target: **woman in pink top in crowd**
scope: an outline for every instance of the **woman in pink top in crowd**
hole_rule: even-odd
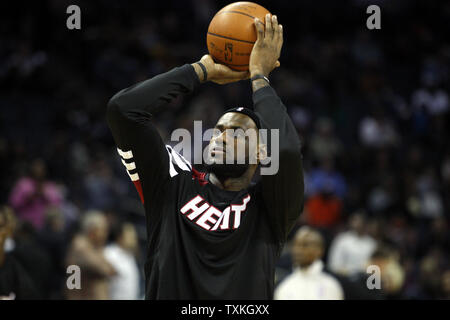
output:
[[[62,194],[59,188],[52,182],[46,180],[46,166],[44,161],[40,159],[36,159],[30,164],[30,177],[23,177],[18,180],[14,186],[9,199],[9,202],[11,206],[15,211],[18,217],[23,221],[28,221],[39,231],[44,225],[46,211],[51,207],[59,207],[62,202]]]

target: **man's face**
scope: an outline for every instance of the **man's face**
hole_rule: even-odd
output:
[[[316,260],[321,258],[323,251],[322,244],[319,237],[316,233],[308,231],[304,231],[297,234],[294,240],[292,249],[292,253],[294,265],[302,267],[306,267],[312,264]]]
[[[229,177],[239,177],[246,171],[250,163],[256,164],[258,145],[258,130],[254,121],[247,115],[235,112],[230,112],[223,115],[218,121],[214,129],[214,132],[209,144],[208,164],[207,166],[208,170],[222,176]]]
[[[364,233],[365,225],[365,221],[363,216],[359,214],[354,214],[356,215],[351,216],[349,223],[352,230],[359,234],[363,234]]]
[[[102,220],[98,222],[96,226],[91,230],[91,241],[92,239],[94,245],[99,247],[103,246],[106,242],[108,235],[108,224],[106,219],[102,219]]]

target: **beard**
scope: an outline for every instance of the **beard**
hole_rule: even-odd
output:
[[[211,164],[205,164],[205,169],[206,167],[207,172],[215,174],[219,180],[223,181],[228,178],[237,178],[241,176],[246,172],[249,167],[249,164],[223,164],[213,163]]]

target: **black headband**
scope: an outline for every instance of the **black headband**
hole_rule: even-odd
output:
[[[244,114],[250,117],[255,123],[258,129],[261,129],[260,120],[257,114],[252,110],[248,108],[242,107],[235,107],[237,108],[232,108],[225,111],[224,114],[232,112],[235,112]]]

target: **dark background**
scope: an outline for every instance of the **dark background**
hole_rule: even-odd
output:
[[[448,103],[450,48],[449,40],[450,3],[443,1],[398,0],[394,1],[333,1],[329,0],[307,1],[278,0],[257,2],[276,15],[284,27],[284,44],[281,57],[281,67],[271,74],[272,84],[288,108],[303,143],[303,149],[307,200],[328,201],[321,198],[325,188],[322,177],[324,173],[330,177],[332,188],[327,190],[337,208],[326,220],[315,219],[313,213],[302,215],[298,225],[309,224],[321,229],[329,245],[337,234],[345,230],[348,216],[361,209],[375,228],[371,236],[396,252],[405,274],[404,285],[394,298],[449,298],[450,288],[443,276],[449,274],[450,243],[448,231],[450,200],[449,101]],[[11,192],[19,178],[30,175],[30,166],[36,158],[46,163],[48,180],[57,184],[64,201],[57,208],[65,223],[65,242],[69,242],[83,213],[89,209],[99,209],[113,216],[120,215],[135,223],[143,245],[146,241],[143,214],[137,194],[121,164],[105,119],[106,102],[116,91],[180,65],[197,61],[206,51],[206,31],[213,14],[229,2],[200,0],[130,1],[55,1],[1,2],[0,7],[0,204],[9,204]],[[204,120],[203,129],[213,126],[223,110],[230,107],[251,105],[251,92],[249,82],[224,86],[205,84],[194,94],[175,101],[154,120],[164,137],[180,126],[191,130],[193,120]],[[76,3],[81,9],[81,30],[67,30],[66,7]],[[381,30],[368,30],[366,9],[372,3],[381,7]],[[41,231],[35,230],[37,240]]]

